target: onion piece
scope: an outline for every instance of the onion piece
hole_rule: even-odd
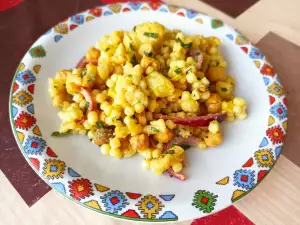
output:
[[[179,173],[176,173],[172,168],[168,168],[170,169],[167,169],[167,171],[170,176],[170,177],[174,177],[182,181],[186,180],[187,178],[187,176],[183,174]]]
[[[204,59],[203,55],[199,49],[193,48],[194,49],[190,49],[187,53],[189,57],[190,55],[194,60],[196,63],[196,68],[199,70],[200,69]]]
[[[166,143],[163,149],[163,152],[168,150],[169,149],[174,145],[186,144],[189,145],[197,145],[200,141],[199,139],[193,136],[187,137],[189,138],[184,138],[180,136],[175,136],[175,137],[171,139],[168,143]]]
[[[81,86],[81,90],[80,92],[84,97],[89,104],[88,109],[89,111],[93,111],[96,107],[96,103],[93,101],[92,97],[91,92],[86,89],[82,87]]]
[[[84,68],[88,63],[88,61],[87,61],[85,56],[77,63],[76,68]]]

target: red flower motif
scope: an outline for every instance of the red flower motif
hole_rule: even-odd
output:
[[[157,10],[161,5],[161,3],[157,2],[150,2],[149,5],[152,9],[153,10]]]
[[[267,64],[264,64],[264,65],[261,70],[260,72],[264,75],[271,76],[273,77],[275,74],[274,68]]]
[[[69,180],[69,185],[71,196],[73,199],[78,200],[83,199],[86,197],[90,197],[88,196],[94,195],[92,188],[92,184],[91,183],[88,179],[83,179],[84,178],[80,179],[74,180],[71,182]]]
[[[94,8],[92,9],[88,12],[96,17],[100,17],[102,14],[102,9],[100,8]]]
[[[281,128],[279,127],[281,126],[274,126],[276,127],[269,128],[266,132],[267,136],[271,139],[272,143],[275,144],[282,143],[284,138],[284,134]]]
[[[35,117],[34,117],[27,113],[23,111],[24,112],[21,112],[17,119],[14,122],[15,126],[18,128],[27,130],[31,127],[36,123],[36,121]]]

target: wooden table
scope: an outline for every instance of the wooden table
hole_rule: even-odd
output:
[[[243,33],[264,52],[280,76],[287,94],[289,113],[289,128],[283,152],[272,171],[258,187],[231,207],[211,216],[192,223],[195,224],[234,224],[286,224],[291,225],[300,223],[300,152],[298,148],[300,141],[298,133],[300,122],[296,116],[300,111],[300,20],[299,12],[300,0],[188,0],[184,1],[176,0],[165,0],[166,3],[187,7],[221,19],[239,30]],[[0,38],[1,42],[0,61],[2,79],[0,91],[0,147],[0,224],[81,224],[87,224],[116,225],[133,223],[112,219],[83,208],[63,198],[48,187],[33,171],[23,158],[17,147],[9,126],[7,103],[10,83],[18,63],[25,52],[36,39],[53,25],[75,13],[102,3],[115,2],[114,0],[99,1],[95,0],[25,0],[1,0],[0,7]],[[177,224],[188,225],[193,221],[185,221]]]

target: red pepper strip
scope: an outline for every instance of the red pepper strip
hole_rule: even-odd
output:
[[[81,88],[81,92],[79,92],[83,95],[87,102],[89,102],[88,110],[91,111],[92,111],[97,107],[95,107],[96,105],[92,98],[91,92],[82,87]]]
[[[154,118],[157,119],[171,120],[176,124],[189,126],[193,127],[202,126],[208,126],[210,122],[214,120],[219,120],[217,121],[222,122],[226,117],[226,113],[217,113],[215,114],[209,114],[205,116],[191,117],[186,117],[182,118],[178,117],[174,117],[160,114],[154,114]]]
[[[77,63],[76,68],[84,68],[88,63],[88,61],[87,61],[85,56]]]
[[[167,169],[168,174],[169,172],[170,177],[174,177],[182,181],[186,180],[187,178],[187,176],[183,174],[179,173],[176,173],[172,168],[168,168],[170,169]]]

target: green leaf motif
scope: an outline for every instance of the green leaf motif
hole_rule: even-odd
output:
[[[222,20],[217,19],[213,19],[211,23],[212,27],[212,28],[216,29],[221,27],[225,25],[224,24]]]
[[[192,205],[194,206],[205,213],[209,213],[213,211],[218,197],[218,195],[214,195],[213,193],[203,190],[199,190],[195,193]]]
[[[30,55],[34,58],[39,58],[44,57],[46,56],[46,52],[43,46],[41,45],[34,47],[29,50]]]

